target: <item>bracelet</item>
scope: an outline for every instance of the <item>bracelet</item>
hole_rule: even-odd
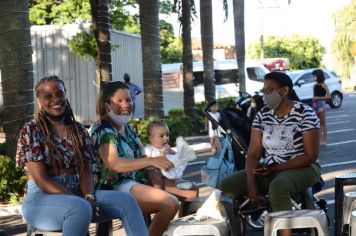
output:
[[[84,199],[88,201],[95,201],[95,198],[93,194],[85,194]]]

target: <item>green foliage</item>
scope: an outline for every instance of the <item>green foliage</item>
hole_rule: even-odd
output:
[[[334,14],[333,18],[334,18],[336,33],[335,37],[332,43],[332,50],[334,58],[334,70],[344,78],[350,78],[351,71],[354,64],[354,58],[353,58],[356,54],[352,56],[352,46],[356,41],[356,0],[352,0],[350,4],[342,8]]]
[[[71,23],[78,21],[83,22],[89,21],[91,18],[90,9],[90,5],[89,0],[65,0],[61,1],[45,0],[30,0],[30,9],[29,14],[31,23],[39,25],[48,24]]]
[[[322,56],[325,54],[325,49],[315,37],[307,36],[295,35],[290,37],[281,37],[273,36],[265,38],[264,47],[264,54],[266,58],[280,57],[289,58],[291,65],[290,69],[294,70],[320,67],[321,65]],[[261,49],[259,42],[255,42],[249,46],[248,51],[248,58],[258,59],[260,55]]]
[[[161,61],[163,64],[168,63],[177,63],[182,61],[182,43],[180,39],[175,37],[174,34],[173,26],[161,19],[160,24],[160,36],[161,42],[160,41],[161,55],[162,56]]]
[[[13,203],[17,202],[24,194],[24,191],[27,180],[27,177],[25,171],[16,167],[14,158],[8,157],[9,156],[0,155],[0,177],[1,175],[0,182],[0,201],[3,201]]]
[[[68,46],[70,51],[71,52],[77,56],[84,59],[88,59],[90,57],[88,56],[94,57],[98,54],[98,50],[95,38],[93,34],[86,32],[81,32],[77,34],[69,41],[69,42]]]

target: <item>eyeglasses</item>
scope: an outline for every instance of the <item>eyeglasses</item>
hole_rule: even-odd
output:
[[[265,88],[261,89],[261,92],[266,95],[272,94],[271,93],[275,90],[277,89],[275,88],[273,88],[269,87],[271,88]]]

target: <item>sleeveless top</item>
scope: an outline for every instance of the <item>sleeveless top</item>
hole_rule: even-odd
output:
[[[326,91],[322,86],[321,84],[315,84],[314,89],[314,96],[321,97],[327,96],[326,95]]]

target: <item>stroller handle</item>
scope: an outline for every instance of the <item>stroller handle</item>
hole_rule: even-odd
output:
[[[219,121],[218,121],[213,117],[210,115],[209,110],[211,106],[215,104],[215,102],[213,101],[211,102],[209,102],[205,107],[203,110],[204,115],[208,118],[208,120],[212,122],[213,125],[217,127],[220,126]]]

